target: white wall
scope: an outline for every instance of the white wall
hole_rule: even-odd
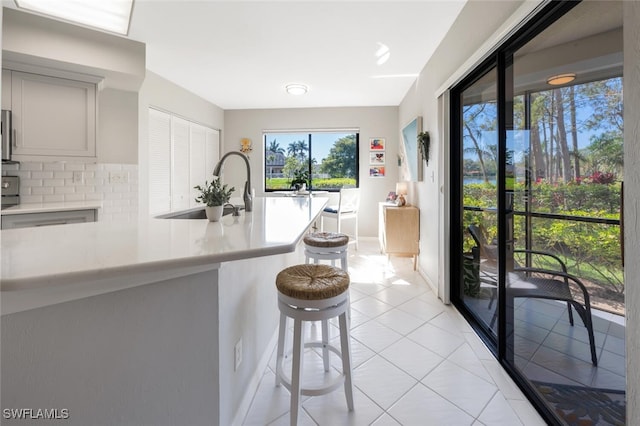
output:
[[[98,163],[117,163],[138,164],[138,96],[137,92],[114,89],[104,89],[98,93],[97,147],[96,154]]]
[[[624,110],[624,162],[625,166],[624,207],[625,274],[626,336],[626,363],[627,385],[626,393],[627,409],[626,415],[630,424],[640,418],[640,358],[640,313],[637,308],[640,304],[640,247],[637,243],[640,239],[640,84],[640,15],[640,2],[624,2],[624,19],[623,23],[624,43],[624,68],[623,72]]]
[[[211,128],[222,130],[224,126],[224,111],[215,105],[150,71],[147,71],[145,79],[139,92],[138,103],[138,137],[139,177],[140,186],[139,191],[141,195],[139,202],[139,207],[141,214],[148,215],[148,151],[149,147],[148,140],[148,110],[151,105],[156,108],[204,125]]]
[[[449,31],[399,106],[399,123],[406,123],[416,116],[423,116],[423,129],[429,131],[431,139],[430,163],[424,170],[424,180],[415,184],[412,195],[420,209],[421,238],[419,263],[420,269],[432,286],[440,288],[439,297],[443,297],[443,279],[438,262],[439,256],[449,256],[443,251],[438,231],[442,226],[441,207],[444,200],[443,195],[448,189],[443,172],[443,152],[445,141],[439,139],[439,134],[442,129],[438,119],[438,105],[436,94],[439,87],[443,85],[458,68],[462,66],[503,23],[507,22],[512,14],[521,5],[520,1],[499,2],[469,1],[465,6]]]
[[[241,138],[250,138],[253,143],[253,151],[249,154],[252,171],[252,184],[258,197],[264,195],[264,145],[262,137],[263,130],[280,130],[348,128],[356,128],[360,130],[359,159],[360,163],[359,176],[359,183],[361,190],[361,203],[359,219],[359,235],[365,237],[377,236],[378,221],[377,214],[379,201],[384,201],[388,192],[394,190],[398,179],[397,155],[400,137],[398,120],[397,107],[357,107],[349,108],[268,109],[262,110],[225,110],[225,130],[223,134],[223,152],[239,150]],[[386,139],[386,176],[382,178],[369,178],[369,138],[380,137]],[[240,159],[230,158],[225,164],[223,181],[232,184],[241,193],[245,180],[245,168]]]

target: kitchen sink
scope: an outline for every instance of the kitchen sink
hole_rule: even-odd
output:
[[[157,216],[157,218],[164,219],[206,219],[206,213],[204,207],[196,209],[185,211],[178,212],[174,212]],[[223,208],[223,216],[230,214],[235,210],[242,210],[245,208],[242,206],[237,206],[233,207],[229,205]]]

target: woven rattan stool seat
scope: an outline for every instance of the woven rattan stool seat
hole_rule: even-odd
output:
[[[276,278],[276,286],[279,292],[290,297],[303,300],[319,300],[334,297],[343,293],[348,289],[350,280],[348,274],[340,269],[329,265],[319,264],[301,264],[286,268],[279,273]]]
[[[329,232],[318,232],[314,233],[305,235],[303,240],[305,244],[315,247],[339,247],[348,244],[349,238],[346,234]]]

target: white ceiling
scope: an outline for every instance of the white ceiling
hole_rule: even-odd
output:
[[[130,38],[146,43],[148,69],[225,109],[324,107],[343,106],[397,106],[456,18],[466,0],[360,1],[316,1],[294,0],[287,1],[157,0],[136,0],[129,34]],[[309,92],[302,96],[287,95],[284,88],[287,83],[302,83],[309,86]],[[386,44],[392,54],[384,65],[376,66],[378,43]]]

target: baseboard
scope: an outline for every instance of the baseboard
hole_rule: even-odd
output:
[[[429,279],[423,269],[420,267],[420,263],[418,261],[418,266],[417,270],[420,276],[422,277],[433,292],[440,300],[442,300],[439,295],[438,287]],[[443,303],[445,303],[446,304],[447,303],[443,301]]]
[[[278,329],[276,329],[256,367],[253,373],[249,383],[244,392],[242,399],[232,423],[233,426],[241,426],[248,412],[261,380],[268,365],[270,358],[277,343],[278,333]]]

